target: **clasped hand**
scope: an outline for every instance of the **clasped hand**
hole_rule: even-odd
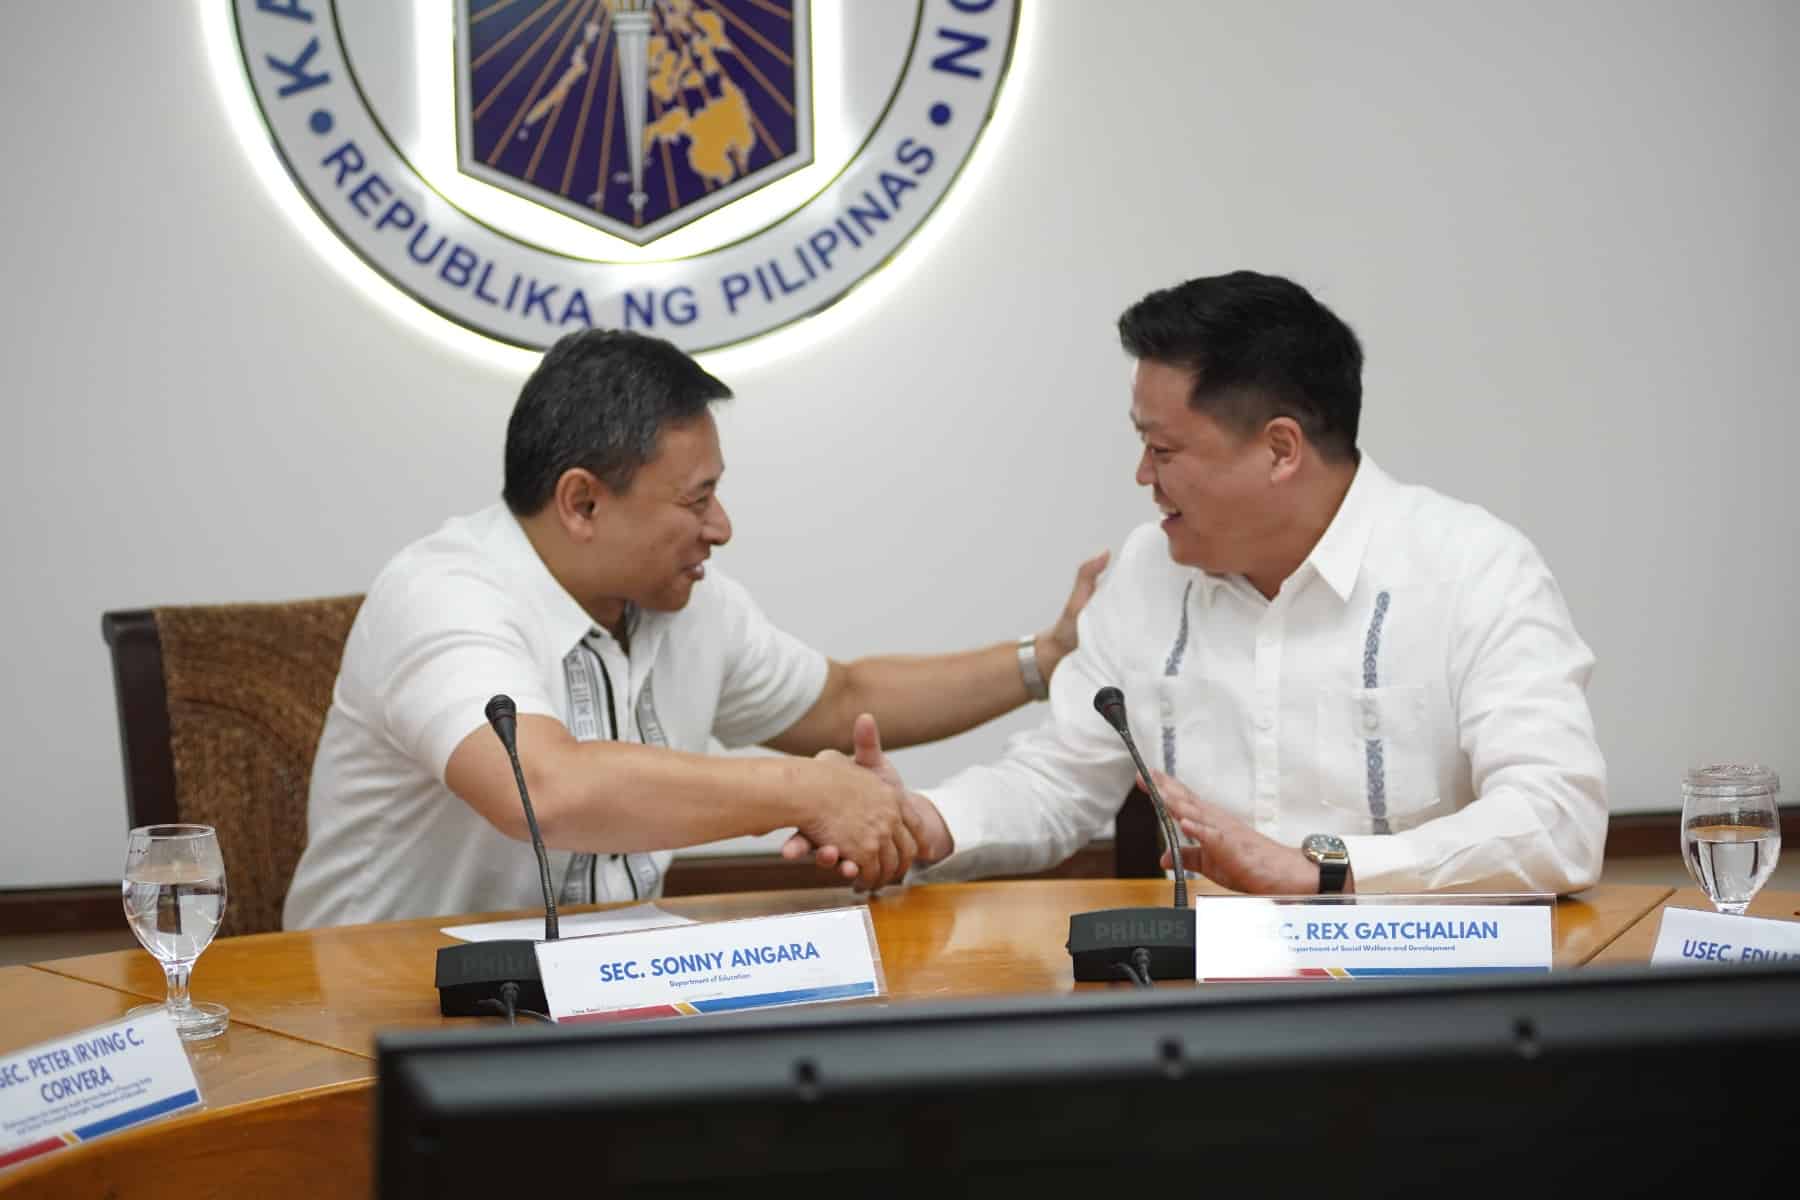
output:
[[[797,861],[811,855],[818,867],[836,871],[858,889],[870,891],[902,879],[918,857],[932,862],[948,853],[948,833],[934,807],[922,797],[907,790],[899,773],[882,750],[877,723],[871,714],[860,714],[852,726],[852,755],[830,748],[814,756],[817,761],[854,767],[866,783],[845,796],[845,814],[799,829],[781,848],[782,857]],[[836,831],[847,826],[860,832],[860,842],[849,842]],[[891,807],[898,819],[883,825],[881,819]]]

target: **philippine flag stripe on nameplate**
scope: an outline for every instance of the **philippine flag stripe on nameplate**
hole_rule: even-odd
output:
[[[700,1012],[719,1012],[786,1004],[805,1003],[875,995],[875,987],[872,981],[861,982],[825,987],[805,988],[710,1000],[694,1001],[694,1008]]]
[[[0,1154],[0,1169],[75,1143],[60,1136],[26,1144]]]
[[[90,1124],[78,1127],[71,1132],[76,1140],[87,1140],[103,1134],[132,1126],[162,1115],[199,1104],[198,1090],[190,1089],[185,1091]]]
[[[538,943],[536,949],[551,1018],[559,1022],[615,1021],[835,1001],[880,995],[885,990],[867,905],[770,917],[673,927]]]
[[[1542,973],[1548,970],[1548,966],[1502,966],[1439,967],[1425,966],[1381,968],[1342,968],[1334,970],[1334,975],[1345,978],[1384,977],[1430,975],[1513,973]]]

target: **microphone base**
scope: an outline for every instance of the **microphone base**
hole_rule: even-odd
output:
[[[499,1011],[482,1003],[487,1000],[500,1001],[502,985],[511,981],[519,986],[514,1009],[547,1013],[547,1003],[534,949],[536,942],[524,938],[494,941],[465,943],[439,948],[436,961],[436,985],[440,995],[440,1014],[447,1016],[499,1016]]]
[[[1133,952],[1141,947],[1149,953],[1149,975],[1152,980],[1194,980],[1196,976],[1196,914],[1192,908],[1154,907],[1101,910],[1071,915],[1067,949],[1073,962],[1074,980],[1118,982],[1128,979],[1127,973],[1118,969],[1120,964],[1133,965]]]

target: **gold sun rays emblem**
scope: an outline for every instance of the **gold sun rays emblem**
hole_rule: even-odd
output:
[[[458,116],[460,165],[465,172],[641,246],[810,163],[812,152],[807,0],[458,0]]]

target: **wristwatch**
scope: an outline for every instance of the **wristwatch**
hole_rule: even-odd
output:
[[[1319,867],[1319,894],[1342,893],[1349,873],[1349,859],[1346,845],[1340,837],[1328,834],[1314,834],[1306,837],[1301,844],[1301,849],[1306,858]]]
[[[1036,635],[1026,635],[1017,640],[1017,655],[1020,672],[1030,698],[1035,701],[1042,701],[1048,698],[1048,686],[1041,673],[1036,654]]]

